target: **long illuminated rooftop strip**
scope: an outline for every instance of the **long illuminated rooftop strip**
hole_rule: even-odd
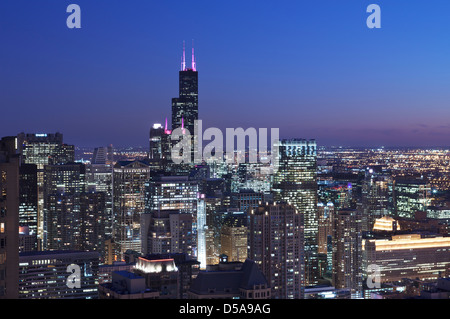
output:
[[[450,237],[421,238],[420,239],[420,234],[416,236],[393,236],[392,240],[373,240],[376,245],[376,251],[397,250],[416,249],[433,248],[450,247]]]

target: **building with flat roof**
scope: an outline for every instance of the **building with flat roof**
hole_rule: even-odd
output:
[[[200,269],[200,262],[195,259],[190,258],[188,254],[184,253],[171,253],[167,254],[150,254],[145,256],[145,259],[149,260],[153,260],[172,259],[174,260],[178,275],[178,299],[187,299],[187,293],[193,281],[197,276]]]
[[[306,287],[304,294],[304,299],[351,299],[351,289],[336,289],[335,287],[326,285],[318,285],[316,286]]]
[[[368,239],[363,241],[363,269],[367,269],[368,265],[376,265],[379,267],[381,283],[386,282],[399,281],[405,278],[428,280],[435,280],[445,273],[450,266],[450,237],[444,237],[433,234],[418,233],[412,234],[394,235],[387,239]]]
[[[116,261],[111,264],[105,264],[99,265],[99,284],[107,283],[111,283],[112,281],[112,273],[118,271],[132,271],[135,265],[135,263],[128,263],[124,261]]]
[[[421,291],[420,298],[423,299],[450,299],[450,278],[439,278],[436,282],[426,286],[424,290]]]
[[[236,262],[230,263],[221,263],[213,270],[200,271],[188,292],[188,299],[267,299],[271,298],[271,289],[265,277],[258,267],[256,263],[248,259],[243,263]]]
[[[98,296],[98,268],[100,256],[98,252],[76,251],[71,251],[47,251],[25,252],[19,254],[19,299],[96,299]],[[79,287],[72,287],[68,283],[71,275],[79,276]],[[68,267],[74,265],[79,267],[79,273],[72,273]]]
[[[5,137],[0,140],[0,299],[6,298],[9,299],[16,299],[18,295],[18,270],[19,248],[19,174],[19,157],[17,154],[17,139],[14,137]]]
[[[160,296],[158,291],[147,288],[145,278],[135,273],[128,271],[122,270],[112,272],[112,279],[111,283],[106,283],[99,285],[99,299],[156,299]]]

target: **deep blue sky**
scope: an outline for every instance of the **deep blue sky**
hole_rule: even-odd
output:
[[[1,0],[0,8],[0,136],[14,135],[20,132],[63,132],[66,142],[80,146],[125,145],[147,145],[149,129],[154,122],[163,122],[166,115],[170,121],[171,98],[178,95],[178,77],[183,39],[189,51],[194,38],[199,76],[199,111],[204,127],[231,127],[280,128],[281,137],[315,138],[319,145],[421,146],[450,145],[450,0],[388,0],[340,0],[278,1],[250,0],[230,1],[70,0]],[[371,3],[379,4],[382,11],[382,28],[374,31],[366,27],[366,8]],[[68,29],[66,25],[66,8],[71,2],[81,6],[81,29]]]

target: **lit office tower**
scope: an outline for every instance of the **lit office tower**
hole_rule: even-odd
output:
[[[333,226],[334,204],[330,202],[326,204],[326,205],[322,203],[318,203],[318,216],[319,224],[318,231],[319,229],[318,235],[319,233],[318,240],[318,252],[322,254],[327,254],[327,247],[328,237],[334,235],[332,234]]]
[[[322,256],[323,264],[322,268],[320,266],[321,277],[331,277],[332,267],[332,255],[333,257],[332,249],[333,227],[334,216],[335,208],[333,203],[329,202],[326,204],[322,203],[318,203],[318,223],[319,221],[318,230],[318,252],[319,256]]]
[[[191,68],[186,68],[185,53],[185,49],[183,45],[183,54],[181,66],[181,70],[179,72],[179,98],[172,98],[172,131],[178,128],[183,128],[189,130],[190,135],[194,135],[194,121],[198,119],[198,74],[194,54],[194,50],[192,47],[192,61]]]
[[[221,228],[221,253],[227,255],[229,261],[246,262],[248,251],[247,253],[248,246],[247,242],[248,240],[247,235],[246,217],[242,218],[232,215],[225,218]]]
[[[170,137],[171,131],[167,129],[167,119],[164,127],[158,123],[153,125],[150,130],[149,139],[149,159],[155,168],[160,169],[160,170],[164,169],[171,158],[171,141]]]
[[[165,210],[156,212],[148,213],[142,215],[142,236],[143,240],[142,247],[142,252],[144,255],[151,254],[164,254],[183,253],[189,256],[193,256],[193,250],[195,243],[192,235],[193,221],[193,215],[191,214],[181,213],[178,211]]]
[[[23,156],[23,160],[25,163],[36,164],[39,170],[43,169],[45,165],[49,165],[62,164],[74,161],[74,146],[65,144],[63,142],[63,136],[61,133],[49,134],[29,134],[21,133],[17,135],[18,141],[18,147]]]
[[[429,194],[431,190],[430,186],[425,179],[401,178],[396,178],[394,182],[394,197],[395,213],[397,217],[414,218],[415,212],[418,211],[426,211],[427,206],[430,206],[431,200]]]
[[[47,250],[74,250],[99,251],[103,255],[105,215],[105,206],[104,193],[91,192],[77,193],[66,193],[59,191],[48,195],[46,200],[47,226]]]
[[[81,220],[80,235],[81,241],[79,247],[80,250],[91,251],[99,251],[101,255],[102,261],[104,258],[104,250],[105,230],[108,220],[105,206],[106,202],[105,198],[106,194],[102,192],[97,192],[93,189],[84,193],[80,194],[80,206]]]
[[[62,133],[46,134],[19,133],[17,137],[18,149],[22,156],[22,163],[29,164],[37,164],[38,194],[38,239],[42,242],[44,234],[44,220],[45,218],[43,214],[44,208],[44,165],[53,165],[69,163],[74,161],[75,155],[74,145],[68,145],[63,143],[63,137]]]
[[[98,252],[72,251],[43,251],[39,252],[28,252],[20,253],[18,265],[19,269],[18,273],[19,277],[19,299],[96,299],[98,296],[98,278],[99,256]],[[79,280],[80,287],[68,285],[70,272],[69,274],[68,270],[69,265],[75,265],[79,267],[80,281]]]
[[[106,217],[104,231],[105,231],[104,236],[104,240],[111,239],[112,235],[113,219],[113,165],[111,164],[86,164],[86,179],[87,187],[90,188],[94,187],[96,192],[103,193],[105,194],[105,211]]]
[[[46,243],[44,246],[44,250],[65,250],[74,249],[80,244],[81,240],[80,236],[81,232],[80,204],[78,194],[66,194],[63,192],[58,193],[52,193],[46,197],[46,206],[45,210],[46,218],[46,232],[44,238],[46,238]]]
[[[305,280],[307,285],[313,285],[317,283],[318,275],[318,223],[317,206],[318,202],[317,189],[317,163],[316,142],[313,140],[293,139],[281,140],[278,145],[279,161],[278,169],[274,176],[273,186],[274,200],[291,204],[296,208],[298,212],[304,216],[304,234],[305,256]]]
[[[406,278],[424,280],[436,280],[441,277],[443,277],[448,270],[450,262],[450,238],[428,233],[420,234],[410,233],[406,234],[390,236],[389,238],[373,239],[365,239],[363,245],[363,269],[367,272],[370,266],[376,265],[379,272],[379,281],[382,283],[399,281]],[[366,273],[363,276],[373,275],[373,273]]]
[[[189,176],[152,176],[151,180],[146,185],[146,196],[147,212],[157,211],[174,210],[186,213],[192,213],[197,212],[199,187],[198,181],[189,179]]]
[[[125,251],[129,249],[139,252],[141,251],[141,215],[145,210],[145,184],[150,178],[150,167],[145,161],[119,161],[114,165],[113,180],[113,213],[114,217],[113,232],[113,237],[115,245],[115,258],[121,260]]]
[[[44,236],[43,249],[49,250],[76,249],[81,241],[81,225],[80,194],[85,191],[85,166],[79,162],[59,165],[46,165],[44,169]]]
[[[66,163],[68,164],[54,165],[46,165],[44,171],[44,194],[47,195],[61,190],[65,193],[83,193],[86,189],[86,185],[85,176],[86,172],[85,165],[81,163]]]
[[[111,144],[107,146],[95,148],[92,157],[91,164],[86,164],[86,182],[88,187],[95,187],[96,192],[101,192],[105,194],[105,223],[103,228],[104,230],[104,240],[111,239],[112,235],[113,215],[113,203],[112,192],[113,183],[112,183],[114,159],[114,152],[113,145]]]
[[[220,247],[220,213],[225,206],[224,204],[224,200],[222,196],[208,196],[205,198],[206,216],[206,227],[205,232],[206,249],[206,264],[210,265],[219,263]]]
[[[266,201],[267,197],[265,193],[261,192],[255,192],[254,190],[242,189],[237,193],[233,193],[232,198],[234,206],[238,208],[241,212],[248,212],[250,208],[254,208],[258,207],[261,202]]]
[[[392,178],[382,171],[381,167],[377,166],[373,167],[366,167],[365,174],[362,184],[361,204],[359,208],[362,212],[361,216],[362,220],[362,230],[367,231],[371,230],[376,219],[392,214],[393,210],[392,199]]]
[[[352,298],[357,298],[361,297],[362,289],[361,271],[362,253],[361,244],[362,240],[361,233],[361,220],[357,210],[349,209],[342,209],[335,213],[333,225],[333,272],[332,281],[335,288],[339,289],[343,288],[350,289]]]
[[[37,236],[38,226],[38,193],[37,170],[37,165],[33,164],[25,164],[21,163],[19,171],[19,190],[19,226],[26,227],[28,235],[28,240],[33,241],[31,249],[36,251],[38,248]]]
[[[239,163],[237,170],[237,174],[238,179],[234,181],[233,190],[236,190],[236,192],[241,189],[252,190],[259,192],[266,193],[270,192],[272,173],[271,175],[270,165],[267,163],[263,163],[259,162],[255,163]]]
[[[45,203],[44,207],[45,217],[45,237],[46,241],[45,249],[50,250],[78,250],[101,251],[103,246],[104,229],[106,224],[105,193],[95,191],[95,187],[86,187],[85,175],[86,173],[85,165],[80,163],[70,163],[59,165],[45,165],[44,184]]]
[[[18,284],[19,280],[18,276],[19,272],[18,268],[19,262],[19,165],[19,157],[17,154],[17,141],[15,137],[5,137],[0,140],[0,237],[0,299],[14,299],[18,298]]]
[[[303,219],[304,215],[299,212],[294,206],[283,203],[276,203],[267,205],[261,205],[250,213],[249,236],[249,258],[255,262],[261,270],[267,279],[272,290],[272,298],[279,299],[303,299],[305,283],[304,276],[304,266]]]
[[[192,242],[192,248],[188,251],[183,251],[191,257],[196,258],[201,264],[202,268],[206,266],[206,212],[205,199],[203,195],[199,193],[199,188],[198,181],[189,179],[189,176],[153,176],[151,180],[147,183],[146,190],[146,214],[168,211],[177,211],[182,214],[187,214],[191,216],[192,220],[192,227],[190,235],[192,238],[188,241]]]

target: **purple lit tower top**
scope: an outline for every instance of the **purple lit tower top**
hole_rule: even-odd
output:
[[[194,133],[194,124],[197,119],[198,121],[198,75],[196,61],[193,46],[192,49],[192,55],[191,68],[186,67],[185,44],[183,41],[183,51],[182,56],[181,69],[179,72],[179,97],[172,99],[172,131],[178,128],[182,128],[189,131],[191,135]]]

